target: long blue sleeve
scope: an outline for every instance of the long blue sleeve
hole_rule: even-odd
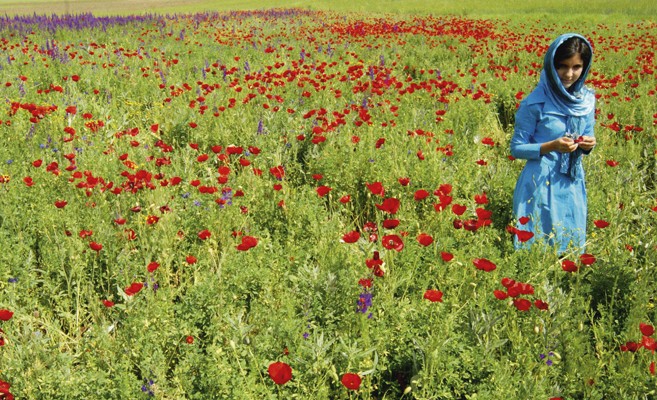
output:
[[[524,159],[539,159],[541,155],[540,153],[541,143],[537,143],[534,139],[537,123],[539,121],[541,112],[540,104],[527,104],[523,102],[516,113],[514,129],[514,133],[510,143],[510,149],[513,157]]]
[[[592,111],[586,118],[586,127],[582,135],[594,137],[595,111]],[[591,150],[586,151],[582,150],[584,154],[588,155],[593,149],[589,149]]]

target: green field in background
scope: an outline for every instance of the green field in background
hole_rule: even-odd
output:
[[[488,1],[478,0],[431,0],[368,0],[355,2],[347,0],[302,0],[296,1],[268,0],[265,7],[260,0],[233,0],[221,1],[199,0],[174,0],[170,1],[154,0],[120,0],[99,2],[94,0],[79,0],[57,1],[27,0],[22,2],[12,1],[0,1],[0,14],[13,15],[21,14],[82,13],[92,12],[96,15],[135,14],[152,13],[184,13],[210,11],[245,10],[268,8],[299,8],[345,12],[389,13],[412,14],[451,14],[486,17],[529,14],[548,19],[558,18],[579,19],[584,23],[591,21],[590,16],[595,16],[606,21],[616,19],[649,19],[654,20],[657,15],[657,2],[624,0],[620,1],[600,0],[581,2],[566,2],[559,0],[533,1],[511,0]]]

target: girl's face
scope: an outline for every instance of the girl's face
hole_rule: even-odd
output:
[[[558,63],[556,66],[557,73],[562,83],[566,90],[568,90],[572,84],[576,82],[579,78],[583,70],[584,66],[584,62],[579,54],[576,54],[571,57]]]

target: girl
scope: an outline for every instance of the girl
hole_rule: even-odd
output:
[[[584,84],[591,65],[592,57],[592,46],[583,36],[570,33],[558,37],[550,46],[545,54],[543,68],[537,88],[522,102],[516,114],[514,132],[510,145],[512,156],[528,160],[519,177],[514,192],[514,213],[518,223],[516,232],[523,231],[524,235],[516,235],[514,242],[516,248],[526,247],[538,239],[557,248],[560,255],[566,252],[570,246],[575,253],[584,253],[586,238],[587,198],[583,169],[581,163],[582,155],[590,153],[596,142],[593,131],[595,112],[595,95]]]

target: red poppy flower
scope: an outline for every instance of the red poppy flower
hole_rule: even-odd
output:
[[[438,189],[434,190],[434,195],[439,196],[446,196],[450,194],[453,188],[451,184],[441,184]]]
[[[124,289],[126,295],[131,296],[132,296],[138,293],[143,287],[143,283],[139,282],[134,282],[129,286]]]
[[[651,375],[655,375],[655,362],[653,361],[652,360],[649,366],[649,371]]]
[[[577,272],[578,268],[578,267],[575,262],[566,259],[562,261],[562,269],[567,272]]]
[[[641,344],[644,348],[653,352],[657,349],[657,343],[654,338],[646,336],[643,336]]]
[[[539,299],[536,299],[534,302],[535,307],[539,309],[540,310],[548,310],[549,308],[549,304]]]
[[[114,307],[115,303],[109,300],[102,300],[103,305],[108,308]]]
[[[97,252],[101,251],[103,247],[102,244],[95,242],[90,242],[89,245],[89,247],[93,250]]]
[[[523,225],[530,221],[530,218],[526,216],[525,216],[518,218],[518,222],[522,225]]]
[[[398,199],[394,198],[388,198],[383,200],[382,204],[377,204],[375,205],[378,209],[382,211],[393,215],[396,214],[400,206],[400,202]]]
[[[152,262],[151,262],[147,265],[147,269],[149,273],[151,273],[158,269],[160,266],[160,264],[154,261]]]
[[[33,180],[30,176],[27,176],[23,178],[23,181],[26,186],[30,187],[34,185],[34,181]]]
[[[186,258],[186,262],[191,265],[191,264],[195,264],[197,262],[197,258],[196,257],[192,255],[188,255]]]
[[[380,256],[378,251],[374,251],[372,259],[366,259],[366,263],[367,267],[371,269],[378,266],[380,267],[383,263],[383,260],[380,259]]]
[[[434,204],[434,209],[438,212],[440,212],[446,209],[451,203],[453,199],[451,196],[441,194],[438,196],[439,198],[440,203]]]
[[[420,233],[417,237],[417,241],[423,246],[428,246],[432,244],[434,240],[430,235],[424,233]]]
[[[402,178],[398,178],[398,182],[403,186],[408,186],[410,183],[410,178],[406,177],[400,177]]]
[[[389,250],[401,251],[404,247],[404,244],[401,238],[397,235],[387,235],[382,237],[382,243],[383,247]]]
[[[487,196],[486,193],[482,193],[482,194],[474,196],[474,199],[477,204],[487,204],[488,202]]]
[[[60,208],[59,209],[63,208],[68,204],[67,201],[63,200],[56,200],[54,204],[56,208]]]
[[[588,254],[586,253],[581,255],[580,256],[580,262],[584,265],[589,266],[596,262],[596,258],[592,254]]]
[[[473,263],[477,269],[479,269],[488,272],[492,271],[496,269],[496,265],[490,261],[484,258],[478,259],[480,258],[473,259]]]
[[[185,339],[186,343],[191,344],[195,343],[194,342],[194,337],[190,335],[187,335]]]
[[[323,197],[329,193],[329,192],[333,189],[327,186],[320,186],[318,187],[317,187],[316,191],[319,197]]]
[[[0,321],[7,321],[11,319],[14,313],[12,311],[5,309],[0,309]]]
[[[520,281],[517,285],[519,288],[521,294],[529,295],[533,295],[535,291],[533,286],[527,283],[520,283]]]
[[[0,380],[0,399],[5,400],[14,400],[14,396],[10,392],[9,388],[10,389],[11,385],[7,382]]]
[[[383,221],[383,224],[382,224],[385,229],[393,229],[397,227],[399,225],[400,221],[397,219],[387,219]]]
[[[430,193],[427,191],[423,189],[419,189],[421,190],[417,190],[414,194],[414,200],[416,201],[420,201],[428,197]]]
[[[640,323],[640,329],[641,333],[645,336],[652,336],[654,333],[654,327],[651,325],[643,323]]]
[[[276,166],[278,167],[274,167],[270,168],[270,172],[276,179],[281,180],[285,175],[285,170],[283,166]]]
[[[442,302],[442,300],[443,292],[433,289],[427,289],[424,294],[423,298],[428,300],[431,302]]]
[[[358,284],[364,288],[371,288],[372,286],[372,279],[366,279],[362,278],[364,279],[359,279],[359,280]]]
[[[455,203],[457,204],[453,204],[451,209],[454,214],[460,216],[467,210],[467,206],[459,204]]]
[[[493,295],[499,300],[505,300],[508,296],[509,295],[505,292],[500,290],[494,290]]]
[[[490,219],[492,216],[492,211],[484,209],[485,208],[476,208],[476,210],[475,211],[478,218],[483,220],[488,219]]]
[[[508,297],[509,296],[515,298],[521,295],[522,293],[520,285],[516,284],[515,284],[512,286],[507,288]]]
[[[136,239],[137,237],[136,232],[132,229],[125,229],[124,232],[126,239],[131,241]]]
[[[523,243],[526,242],[534,237],[534,233],[530,231],[516,229],[514,232],[516,235],[518,241]]]
[[[620,346],[620,350],[624,352],[628,352],[627,351],[631,352],[635,352],[641,347],[639,343],[629,341],[622,345]]]
[[[198,234],[199,239],[204,240],[205,240],[211,237],[211,232],[208,230],[207,229],[200,231]]]
[[[480,227],[479,222],[479,220],[473,219],[469,219],[464,221],[463,222],[463,229],[470,232],[475,232]]]
[[[344,195],[338,200],[342,203],[345,204],[349,202],[351,198],[350,195]]]
[[[532,304],[529,300],[520,298],[521,299],[515,299],[513,302],[514,306],[520,311],[528,311],[531,307]]]
[[[372,183],[366,183],[367,188],[369,189],[372,194],[377,195],[383,197],[385,193],[385,190],[381,182],[376,182]]]
[[[618,161],[612,160],[608,160],[607,159],[606,164],[611,167],[616,167],[619,163]]]
[[[514,286],[516,283],[516,281],[510,278],[506,277],[501,280],[501,284],[507,289]]]
[[[354,373],[346,373],[342,376],[341,381],[342,385],[346,387],[347,389],[352,390],[357,390],[359,389],[362,382],[361,378],[358,374]]]
[[[447,252],[441,252],[441,257],[444,262],[448,262],[452,260],[454,257],[455,256],[451,253]]]
[[[609,225],[609,223],[607,221],[603,220],[595,220],[594,223],[594,225],[598,228],[602,229],[608,227]]]
[[[292,371],[291,367],[287,364],[283,362],[275,362],[270,364],[268,368],[268,373],[271,379],[278,385],[282,385],[288,382],[292,377]]]
[[[343,242],[348,243],[354,243],[360,239],[360,233],[356,231],[352,231],[347,233],[342,237]]]
[[[241,244],[240,244],[235,248],[240,251],[246,251],[254,247],[258,244],[258,242],[256,238],[251,236],[242,236],[241,240]]]

